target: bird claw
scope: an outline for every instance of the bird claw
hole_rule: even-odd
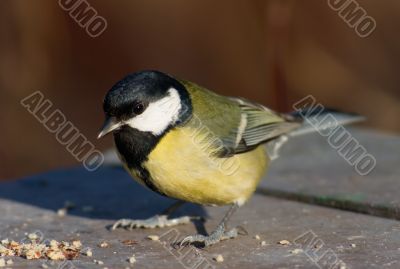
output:
[[[146,219],[142,220],[122,219],[115,222],[111,229],[114,230],[118,228],[123,228],[131,230],[135,228],[147,228],[151,229],[156,228],[160,228],[172,226],[189,223],[194,217],[183,216],[178,218],[168,219],[166,215],[159,215]]]
[[[218,229],[212,233],[208,236],[206,236],[199,234],[188,236],[183,239],[179,244],[180,247],[184,246],[182,245],[187,245],[195,243],[203,243],[205,248],[206,247],[207,247],[215,244],[223,240],[231,239],[237,237],[238,233],[238,229],[236,228],[226,232],[224,230],[216,228]]]

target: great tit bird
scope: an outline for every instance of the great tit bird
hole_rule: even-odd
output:
[[[127,171],[141,184],[162,195],[179,200],[163,214],[144,220],[123,219],[115,223],[113,228],[160,227],[190,222],[190,217],[169,219],[168,215],[184,202],[215,206],[232,205],[216,229],[208,235],[192,235],[183,239],[182,244],[201,243],[208,246],[225,239],[237,237],[238,232],[236,228],[227,231],[226,225],[231,215],[251,197],[268,167],[270,160],[263,144],[276,142],[279,146],[286,137],[302,126],[302,118],[294,115],[277,113],[261,105],[242,98],[224,97],[191,82],[176,78],[158,71],[142,71],[127,76],[115,84],[106,95],[103,104],[106,119],[98,138],[112,132],[118,155]]]

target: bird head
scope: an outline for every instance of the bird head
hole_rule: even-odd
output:
[[[160,135],[170,128],[179,124],[187,120],[191,114],[191,102],[187,91],[184,85],[174,78],[161,72],[155,71],[142,71],[127,76],[115,84],[106,95],[104,99],[103,107],[105,115],[105,121],[98,137],[99,138],[111,132],[118,132],[122,127],[132,128],[142,132],[148,132],[156,136]]]

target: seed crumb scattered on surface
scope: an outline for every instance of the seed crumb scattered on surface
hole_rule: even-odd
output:
[[[291,255],[292,254],[296,254],[295,255],[303,252],[303,250],[301,249],[293,249],[295,250],[290,250]]]
[[[343,262],[341,262],[340,265],[340,267],[338,268],[343,269],[347,269],[347,267],[345,263]]]
[[[356,248],[356,244],[352,243],[354,244],[351,244],[351,246],[352,248]]]
[[[213,258],[216,262],[220,263],[224,261],[224,259],[222,255],[220,254],[213,257]]]
[[[134,264],[136,261],[136,259],[134,255],[132,256],[128,259],[129,263]]]
[[[283,245],[290,245],[291,243],[287,240],[282,240],[278,242],[278,244]]]
[[[261,241],[260,245],[261,243],[261,246],[266,246],[267,245],[266,241]]]
[[[80,240],[74,240],[72,243],[72,245],[76,248],[81,248],[82,246],[82,244]]]
[[[43,269],[45,269],[49,268],[48,265],[47,265],[43,263],[41,266]]]
[[[67,215],[67,209],[65,208],[61,208],[57,210],[57,214],[59,217],[63,217]]]
[[[33,240],[37,240],[38,239],[38,235],[34,233],[30,233],[29,235],[28,233],[28,237],[27,235],[28,239],[29,239],[33,241]]]
[[[350,236],[346,239],[350,241],[352,240],[365,238],[365,236],[361,235],[356,235],[354,236]]]
[[[78,241],[71,243],[63,241],[59,242],[55,240],[52,240],[48,243],[41,243],[37,242],[38,236],[35,234],[28,234],[27,237],[31,242],[20,243],[13,240],[5,239],[1,240],[0,249],[0,256],[6,256],[13,257],[11,256],[21,257],[30,260],[40,259],[59,260],[74,259],[79,255],[81,248],[82,244]],[[7,264],[8,265],[13,264],[10,259]]]
[[[127,246],[132,246],[138,243],[136,242],[138,241],[132,240],[123,240],[122,243],[123,244]]]
[[[83,254],[88,257],[92,257],[93,255],[92,249],[88,248],[87,250],[86,248],[86,252],[85,250]]]
[[[109,243],[108,243],[105,241],[101,242],[99,245],[99,247],[104,248],[105,248],[109,247]]]
[[[159,236],[157,235],[149,235],[147,238],[153,241],[159,241]]]
[[[13,265],[13,261],[10,259],[6,261],[6,265]]]
[[[259,235],[258,234],[253,237],[257,240],[260,240],[261,239]]]
[[[99,265],[103,265],[105,263],[103,261],[99,260],[94,260],[94,263]]]

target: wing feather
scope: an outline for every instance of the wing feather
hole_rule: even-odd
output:
[[[247,124],[241,138],[242,141],[235,150],[235,153],[241,153],[253,149],[260,144],[264,143],[278,137],[283,134],[287,133],[299,127],[302,123],[292,118],[288,118],[287,116],[281,115],[261,105],[242,98],[229,98],[232,100],[237,102],[241,109],[241,113],[246,115],[247,120]]]
[[[301,122],[283,115],[277,113],[261,105],[242,98],[225,97],[218,95],[191,82],[182,81],[191,94],[194,114],[192,118],[187,125],[190,128],[203,130],[203,134],[211,144],[213,155],[220,157],[227,157],[232,155],[246,152],[252,150],[258,146],[293,130],[300,126]]]

